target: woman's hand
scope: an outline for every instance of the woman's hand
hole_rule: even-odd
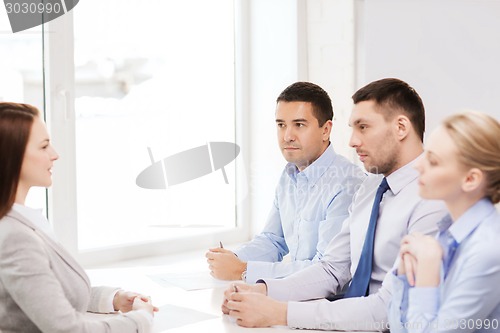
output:
[[[137,305],[137,306],[147,310],[152,314],[158,311],[158,308],[152,305],[150,297],[133,292],[120,290],[115,294],[113,301],[113,306],[115,311],[120,311],[124,313],[133,310],[138,310],[133,306]],[[149,306],[146,305],[149,304]]]
[[[440,270],[443,253],[443,249],[437,240],[433,237],[418,233],[414,233],[404,237],[401,242],[400,253],[399,253],[401,261],[398,270],[398,274],[406,274],[408,282],[411,286],[428,287],[434,287],[440,284]]]
[[[139,297],[139,296],[134,299],[132,306],[132,310],[144,310],[148,311],[151,315],[154,315],[154,312],[158,312],[159,310],[158,308],[152,305],[151,298],[143,296]]]

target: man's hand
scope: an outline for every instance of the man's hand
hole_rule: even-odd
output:
[[[242,283],[232,283],[224,292],[224,299],[222,304],[221,309],[224,314],[229,314],[229,310],[227,306],[228,301],[233,293],[238,292],[257,293],[267,295],[267,288],[266,284],[262,283],[258,283],[253,285]]]
[[[243,291],[238,290],[238,292],[234,292],[230,295],[226,306],[229,311],[229,316],[235,318],[238,325],[246,327],[267,327],[277,325],[287,325],[287,303],[277,301],[261,293]]]
[[[247,266],[246,262],[241,261],[233,252],[222,248],[211,248],[206,254],[207,262],[212,276],[218,279],[225,280],[241,280],[241,274],[246,270]]]

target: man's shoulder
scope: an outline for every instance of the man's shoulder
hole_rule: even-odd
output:
[[[329,177],[336,177],[340,179],[350,180],[354,180],[358,183],[364,182],[367,176],[361,167],[352,162],[345,157],[339,154],[335,154],[334,158],[327,168],[326,173]]]
[[[376,174],[369,173],[364,175],[366,176],[364,177],[360,187],[360,191],[362,189],[366,191],[367,192],[371,192],[376,191],[376,190],[380,184],[384,176]]]

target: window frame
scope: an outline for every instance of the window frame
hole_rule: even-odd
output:
[[[48,30],[44,35],[44,61],[46,72],[44,84],[46,99],[46,111],[47,123],[52,139],[61,157],[54,168],[53,185],[48,191],[48,217],[60,242],[85,268],[123,260],[206,248],[216,246],[221,241],[225,243],[241,242],[248,240],[250,232],[248,215],[251,195],[244,193],[245,179],[236,179],[236,226],[229,230],[200,235],[179,238],[167,241],[152,241],[139,244],[127,244],[100,249],[78,251],[78,218],[76,173],[75,128],[75,101],[74,46],[73,11],[47,23]],[[249,170],[247,149],[249,140],[249,128],[243,125],[248,122],[248,79],[249,19],[248,0],[234,0],[235,42],[235,130],[236,143],[241,147],[242,164],[236,160],[236,169]]]

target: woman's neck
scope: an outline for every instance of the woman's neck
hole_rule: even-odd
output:
[[[23,205],[25,205],[25,202],[29,189],[22,188],[24,187],[19,185],[16,192],[15,203]]]
[[[466,194],[460,197],[453,200],[446,200],[445,202],[449,212],[452,218],[453,222],[457,221],[466,211],[483,198],[483,195],[473,194],[472,193],[468,195]]]

